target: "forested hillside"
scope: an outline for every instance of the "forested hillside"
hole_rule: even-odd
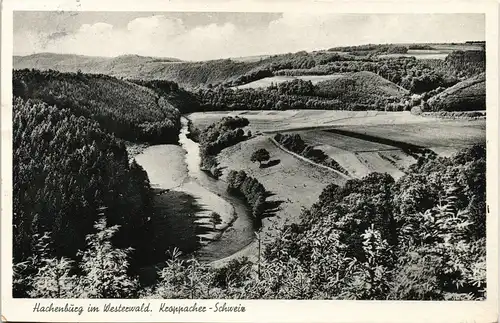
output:
[[[191,92],[186,90],[182,88],[176,83],[171,81],[161,80],[138,80],[130,79],[128,81],[153,90],[160,96],[165,98],[170,103],[182,114],[199,111],[200,107],[199,101],[197,99]]]
[[[125,247],[136,247],[145,242],[139,230],[146,222],[151,212],[151,195],[148,176],[136,162],[130,164],[125,147],[112,136],[102,131],[96,122],[74,114],[68,109],[52,106],[39,101],[16,98],[13,105],[13,214],[14,225],[13,240],[14,261],[18,262],[26,259],[34,254],[38,238],[46,232],[50,232],[54,256],[76,257],[76,251],[85,247],[85,236],[90,233],[95,222],[101,213],[106,215],[111,225],[117,224],[121,226],[120,232],[115,238],[115,245]]]
[[[14,95],[26,99],[38,99],[52,105],[70,110],[73,114],[96,120],[102,129],[124,140],[157,143],[176,143],[178,139],[178,132],[180,128],[180,112],[163,96],[159,95],[153,90],[128,82],[104,75],[94,75],[79,73],[62,73],[51,70],[47,71],[29,70],[25,69],[13,71],[13,87]]]
[[[486,77],[484,72],[478,75],[465,80],[451,87],[432,97],[427,101],[428,109],[432,111],[463,111],[486,110]]]
[[[218,87],[214,89],[201,89],[196,93],[201,103],[201,110],[258,110],[317,109],[340,110],[386,110],[389,103],[401,103],[398,109],[403,110],[408,91],[385,79],[371,72],[358,72],[354,73],[344,73],[333,79],[322,81],[314,85],[309,81],[305,81],[298,79],[282,83],[265,88],[245,89]]]
[[[409,93],[405,89],[371,72],[362,71],[364,72],[346,73],[340,77],[320,82],[315,86],[315,95],[317,96],[340,100],[341,102],[350,103],[378,103],[375,101],[382,101],[390,99],[395,101],[401,99],[404,95]]]
[[[53,69],[63,72],[75,72],[80,71],[84,73],[103,74],[130,79],[153,80],[157,79],[173,81],[184,87],[191,88],[202,86],[208,86],[230,82],[237,84],[243,84],[253,80],[272,75],[273,71],[289,68],[309,68],[329,62],[338,60],[340,56],[336,53],[320,52],[313,54],[305,52],[299,52],[280,55],[276,55],[256,61],[241,62],[236,60],[226,59],[197,62],[184,62],[171,59],[158,58],[129,55],[112,58],[92,57],[46,53],[23,56],[15,56],[13,64],[15,69],[33,68],[43,70]]]

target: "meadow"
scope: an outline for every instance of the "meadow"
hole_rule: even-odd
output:
[[[335,79],[343,76],[339,72],[339,74],[325,75],[312,75],[290,76],[280,76],[266,77],[243,85],[232,87],[238,89],[261,88],[265,88],[271,86],[272,84],[276,85],[284,82],[288,82],[296,79],[300,79],[306,81],[311,81],[313,85],[322,81]]]
[[[249,129],[253,132],[271,133],[275,132],[295,130],[320,129],[327,129],[334,126],[346,126],[355,127],[387,125],[388,129],[395,125],[404,125],[401,127],[406,129],[405,125],[411,124],[420,124],[427,125],[433,129],[442,125],[448,124],[451,129],[459,129],[463,126],[472,125],[476,123],[485,125],[485,120],[480,120],[472,122],[467,120],[457,120],[453,122],[430,116],[424,117],[412,114],[408,111],[398,112],[372,111],[319,110],[291,110],[282,111],[253,111],[249,110],[231,111],[197,112],[189,114],[188,117],[196,127],[202,129],[225,116],[237,116],[244,117],[250,121]]]
[[[275,210],[273,215],[262,220],[263,239],[271,239],[274,235],[276,226],[282,225],[286,221],[297,222],[302,208],[311,206],[317,199],[322,190],[330,183],[336,183],[340,185],[346,182],[346,178],[300,159],[281,149],[271,141],[269,136],[258,136],[254,138],[240,143],[225,149],[218,156],[219,165],[223,170],[222,181],[226,178],[228,170],[244,170],[250,176],[257,178],[264,186],[271,196],[266,200],[273,205]],[[270,167],[259,167],[259,163],[251,162],[250,158],[253,151],[264,148],[270,152]],[[255,244],[250,246],[249,254],[255,254]]]

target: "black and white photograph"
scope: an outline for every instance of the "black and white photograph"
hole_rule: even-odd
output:
[[[355,13],[291,11],[278,12],[174,11],[97,11],[25,10],[12,12],[12,99],[12,170],[12,274],[11,297],[15,299],[108,299],[153,300],[219,300],[209,311],[237,313],[246,311],[243,300],[460,301],[483,302],[492,296],[487,274],[487,223],[498,215],[488,211],[487,194],[487,93],[486,17],[485,13]],[[54,311],[37,302],[32,312]]]

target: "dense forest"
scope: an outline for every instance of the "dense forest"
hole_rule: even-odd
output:
[[[199,102],[195,96],[191,92],[186,90],[181,87],[176,83],[172,81],[164,80],[141,80],[131,79],[126,81],[128,81],[139,85],[145,87],[152,89],[160,96],[164,98],[169,102],[182,114],[199,111]]]
[[[103,219],[96,222],[97,234],[89,234],[87,246],[80,261],[72,262],[67,259],[47,256],[42,238],[37,245],[37,260],[41,269],[36,274],[16,275],[24,267],[16,265],[15,288],[24,287],[28,294],[40,297],[126,297],[199,298],[302,299],[480,300],[485,298],[486,276],[485,214],[485,146],[474,146],[448,158],[439,157],[423,158],[409,169],[407,174],[397,181],[387,174],[373,173],[362,179],[349,180],[342,188],[333,184],[327,187],[313,206],[303,211],[300,224],[286,224],[280,228],[277,237],[265,249],[257,264],[253,265],[244,258],[231,261],[227,265],[217,268],[202,264],[194,259],[182,259],[175,250],[159,271],[159,280],[155,285],[145,288],[138,286],[136,278],[126,274],[128,250],[113,248],[109,242],[119,228],[113,226],[108,227]],[[91,274],[89,268],[99,251],[103,256],[104,267],[97,265]]]
[[[403,45],[383,44],[368,44],[364,45],[352,46],[334,47],[329,49],[329,51],[347,52],[353,55],[360,55],[389,54],[397,53],[398,54],[402,54],[407,53],[409,47]]]
[[[104,75],[94,75],[79,73],[62,73],[50,70],[42,72],[37,70],[25,70],[13,71],[13,87],[14,95],[26,99],[38,99],[51,105],[70,110],[73,114],[92,119],[98,122],[101,128],[119,138],[135,142],[166,143],[177,143],[180,126],[180,113],[165,97],[157,94],[152,90],[135,84]]]
[[[146,223],[151,211],[151,193],[147,173],[135,162],[130,163],[124,145],[112,136],[102,131],[96,122],[72,114],[69,110],[52,106],[38,101],[15,98],[13,106],[14,122],[13,145],[13,159],[14,261],[23,261],[33,255],[37,237],[51,231],[54,256],[74,257],[77,251],[85,246],[85,236],[89,233],[100,214],[105,214],[112,225],[121,224],[121,229],[114,241],[117,246],[138,248],[140,243],[144,243],[140,230]]]
[[[234,82],[206,89],[199,89],[196,93],[201,105],[201,111],[219,110],[310,109],[403,111],[422,104],[429,98],[466,79],[475,77],[485,71],[485,51],[455,51],[447,56],[445,60],[433,59],[418,59],[414,57],[382,58],[367,56],[357,59],[335,53],[316,63],[315,56],[304,54],[295,54],[294,65],[289,61],[280,65],[275,62],[274,69],[269,69],[269,73],[260,71],[251,78],[244,77],[241,82]],[[309,81],[297,79],[266,88],[242,89],[228,87],[272,75],[290,76],[338,74],[339,77],[313,84]],[[478,110],[477,106],[471,108]]]
[[[200,62],[182,62],[166,59],[128,55],[111,58],[102,58],[51,54],[47,53],[14,58],[15,69],[34,68],[42,70],[56,69],[62,72],[76,72],[80,69],[83,73],[104,74],[127,79],[154,80],[170,80],[191,90],[201,87],[215,87],[219,85],[236,86],[274,75],[324,75],[339,72],[372,71],[401,86],[403,78],[421,77],[418,70],[424,74],[435,73],[443,76],[444,82],[453,82],[455,78],[464,79],[485,70],[485,50],[455,50],[445,61],[438,59],[427,59],[417,60],[413,57],[389,58],[381,56],[387,54],[404,54],[409,50],[435,49],[430,45],[415,44],[406,46],[396,45],[370,45],[336,48],[308,53],[304,51],[268,56],[256,61],[240,61],[229,59]]]

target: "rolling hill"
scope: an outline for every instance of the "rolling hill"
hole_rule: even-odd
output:
[[[160,79],[174,81],[184,87],[191,88],[203,84],[221,83],[236,76],[245,74],[257,66],[260,62],[238,62],[231,60],[218,60],[202,62],[185,62],[174,59],[164,58],[145,57],[136,55],[128,55],[109,58],[105,57],[93,57],[78,55],[70,55],[47,53],[43,53],[26,56],[14,56],[13,65],[15,69],[34,68],[32,69],[46,70],[50,69],[62,72],[78,72],[96,74],[105,74],[120,78],[150,80]]]
[[[277,76],[267,77],[248,83],[241,85],[233,87],[239,89],[245,89],[252,88],[256,89],[269,87],[269,86],[291,81],[298,79],[306,81],[311,81],[313,85],[319,82],[335,78],[341,77],[340,73],[329,75],[312,75],[290,76]]]
[[[386,59],[379,59],[377,55],[373,56],[367,56],[371,51],[356,51],[321,50],[312,52],[303,51],[276,55],[265,55],[205,61],[183,61],[173,58],[147,57],[136,55],[124,55],[116,57],[92,57],[88,56],[48,53],[41,53],[25,56],[13,56],[13,64],[15,69],[30,68],[44,70],[51,69],[63,72],[77,72],[97,74],[104,74],[127,79],[158,80],[166,80],[173,81],[188,89],[221,85],[238,86],[268,77],[300,73],[296,75],[327,75],[339,72],[373,71],[394,82],[401,85],[401,77],[408,72],[400,66],[397,73],[387,74]],[[461,78],[474,75],[484,70],[484,51],[473,51],[471,46],[447,48],[446,64],[442,62],[436,65],[446,65],[446,69],[458,70]],[[392,47],[383,46],[384,52]],[[390,69],[394,70],[395,66],[391,65]],[[398,50],[403,47],[395,46]],[[425,68],[420,65],[419,69]]]
[[[480,74],[470,78],[455,85],[432,97],[427,102],[431,111],[463,111],[486,110],[486,80],[485,73]]]
[[[158,95],[154,90],[109,76],[78,73],[62,73],[55,71],[24,70],[13,71],[13,94],[26,100],[30,99],[41,101],[54,106],[67,109],[77,116],[82,116],[97,121],[102,129],[122,139],[133,141],[141,141],[155,143],[175,143],[178,139],[178,132],[180,128],[180,112],[163,96]]]
[[[362,61],[367,58],[359,58],[328,51],[321,51],[310,53],[301,50],[301,52],[276,55],[255,57],[251,59],[240,58],[215,60],[195,62],[181,61],[170,58],[145,57],[136,55],[126,55],[115,57],[91,57],[87,56],[47,53],[42,53],[25,56],[13,56],[13,65],[15,69],[34,68],[32,69],[46,70],[51,69],[63,72],[76,72],[111,75],[120,78],[150,80],[166,80],[173,81],[186,88],[194,88],[222,84],[234,86],[245,84],[266,77],[273,76],[274,72],[281,70],[296,69],[308,69],[339,61]]]
[[[340,76],[319,82],[315,85],[315,95],[332,99],[338,99],[344,102],[361,102],[365,104],[372,103],[376,103],[383,99],[393,98],[398,99],[409,93],[407,90],[393,83],[374,73],[365,71],[350,73],[344,73]]]

